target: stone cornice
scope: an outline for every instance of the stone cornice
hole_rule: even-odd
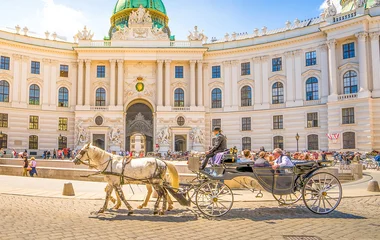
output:
[[[371,40],[378,41],[379,39],[380,31],[376,31],[378,32],[373,32],[369,33],[369,35],[371,39]]]
[[[356,33],[355,36],[360,40],[364,40],[365,41],[368,36],[368,33],[366,32],[358,32],[360,33]]]

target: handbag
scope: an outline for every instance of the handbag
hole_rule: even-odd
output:
[[[30,171],[33,169],[30,167],[29,167],[25,170]]]

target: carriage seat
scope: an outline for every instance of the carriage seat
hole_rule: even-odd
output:
[[[314,161],[292,161],[295,166],[296,169],[301,170],[309,170],[313,168],[316,164],[316,162]]]

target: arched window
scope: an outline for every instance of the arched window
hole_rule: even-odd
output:
[[[184,107],[184,98],[185,98],[184,94],[184,90],[180,88],[178,88],[175,90],[174,99],[174,107]]]
[[[344,94],[353,94],[358,92],[358,86],[357,73],[354,71],[350,70],[344,74],[344,80],[343,78],[344,84]]]
[[[0,83],[0,102],[9,102],[9,83],[7,81],[3,80],[1,80]]]
[[[8,138],[7,134],[1,134],[0,132],[0,149],[3,149],[1,148],[6,149],[7,147],[7,136]]]
[[[273,139],[273,147],[274,149],[279,148],[283,150],[284,148],[283,137],[281,136],[275,136]]]
[[[306,82],[306,101],[318,100],[319,98],[318,82],[317,78],[313,77],[310,77]]]
[[[312,134],[313,135],[308,135],[307,139],[308,143],[308,150],[313,151],[319,150],[319,140],[318,135]]]
[[[252,106],[252,90],[250,86],[244,86],[241,90],[241,106],[244,107],[248,106]]]
[[[32,84],[29,89],[29,104],[32,105],[40,105],[40,87],[38,85],[34,84]]]
[[[59,90],[58,106],[61,107],[68,107],[69,103],[69,96],[68,89],[65,87],[61,87]]]
[[[30,135],[32,136],[29,136],[29,149],[33,150],[37,150],[38,148],[38,136],[34,135]]]
[[[59,136],[58,139],[58,149],[63,150],[61,149],[67,148],[67,137],[63,136]]]
[[[272,89],[272,104],[280,104],[284,103],[284,88],[282,83],[281,82],[277,82],[273,84]]]
[[[251,138],[249,137],[246,137],[242,138],[242,148],[243,152],[245,150],[251,150]]]
[[[218,88],[216,88],[212,90],[212,108],[222,108],[222,91]]]
[[[96,106],[106,106],[106,92],[104,88],[98,88],[96,91]]]
[[[343,133],[343,149],[356,149],[355,133],[353,132],[347,132]]]

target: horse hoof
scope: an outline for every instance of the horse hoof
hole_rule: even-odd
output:
[[[159,214],[159,216],[161,216],[165,215],[164,211],[160,211]]]
[[[170,211],[174,209],[175,208],[171,205],[170,205],[167,210],[168,211]]]
[[[143,206],[141,205],[136,208],[138,209],[143,209]]]
[[[135,212],[132,211],[130,212],[128,212],[128,216],[134,215],[132,214]]]
[[[154,211],[154,215],[158,215],[159,212],[158,211]]]
[[[105,212],[105,210],[103,209],[101,209],[96,213],[101,214]]]

